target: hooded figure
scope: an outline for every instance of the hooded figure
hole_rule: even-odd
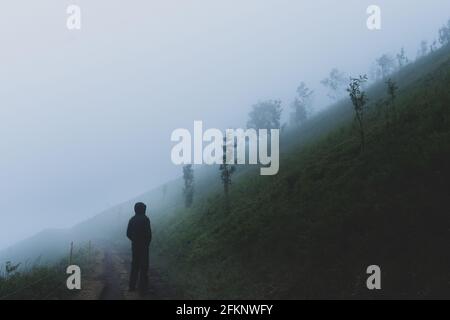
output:
[[[145,215],[146,209],[146,204],[139,202],[134,205],[135,215],[129,221],[127,231],[127,237],[132,241],[132,258],[129,288],[130,292],[136,289],[137,281],[139,277],[139,289],[143,291],[147,290],[148,286],[149,251],[149,247],[152,237],[150,222],[149,218]]]

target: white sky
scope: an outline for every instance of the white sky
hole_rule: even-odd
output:
[[[396,53],[403,45],[411,58],[415,57],[421,39],[434,40],[440,27],[449,18],[450,2],[446,0],[410,1],[318,0],[311,1],[301,0],[135,0],[129,1],[107,0],[7,0],[0,7],[0,249],[45,228],[66,227],[83,220],[114,204],[126,200],[180,175],[181,169],[170,162],[170,132],[179,127],[192,128],[193,120],[203,120],[207,127],[243,127],[251,104],[263,99],[282,99],[286,112],[300,82],[305,81],[317,91],[316,107],[321,108],[327,101],[319,84],[333,66],[353,74],[367,72],[370,63],[384,52]],[[366,8],[372,3],[382,8],[382,31],[371,32],[366,29]],[[66,27],[66,7],[71,4],[80,5],[82,12],[82,31],[68,31]]]

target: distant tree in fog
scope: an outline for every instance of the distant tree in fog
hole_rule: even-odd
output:
[[[424,40],[422,41],[421,41],[417,55],[418,59],[419,58],[425,57],[428,53],[428,42]]]
[[[225,212],[228,213],[230,212],[229,187],[230,188],[232,182],[231,178],[233,174],[235,171],[235,166],[230,164],[227,164],[227,154],[230,147],[232,148],[235,146],[230,146],[227,142],[227,138],[224,138],[223,143],[223,159],[222,163],[219,168],[219,169],[221,173],[221,178],[224,189],[225,208]]]
[[[440,28],[439,33],[439,41],[442,46],[445,46],[449,44],[450,42],[450,20],[448,20],[447,24]]]
[[[339,70],[335,68],[333,69],[332,69],[328,77],[321,81],[321,84],[325,86],[325,87],[329,89],[329,91],[328,95],[331,99],[336,100],[342,97],[345,92],[345,87],[347,83],[346,81],[346,77],[344,73],[339,71]]]
[[[188,165],[183,166],[183,176],[184,184],[183,193],[185,197],[185,205],[187,208],[191,207],[192,203],[193,203],[194,189],[194,176],[192,164],[188,164]]]
[[[386,81],[388,97],[390,97],[389,98],[386,104],[387,105],[386,112],[387,124],[389,128],[390,120],[392,118],[395,120],[397,116],[395,107],[395,103],[396,95],[398,90],[398,86],[396,84],[391,78]]]
[[[376,62],[378,66],[381,73],[382,78],[384,79],[388,76],[394,71],[395,67],[394,59],[389,55],[384,53],[381,57],[376,60]]]
[[[407,56],[406,55],[404,48],[401,48],[401,52],[396,55],[398,64],[398,68],[400,69],[402,68],[409,63],[409,60]]]
[[[362,86],[368,79],[367,75],[361,76],[361,75],[357,78],[350,78],[350,83],[347,89],[354,108],[355,113],[355,117],[358,123],[361,142],[361,151],[364,151],[365,147],[365,143],[364,120],[364,112],[365,106],[368,100],[366,94],[362,89]]]
[[[437,50],[437,41],[435,40],[431,43],[430,48],[430,53],[432,53]]]
[[[372,64],[370,68],[370,79],[373,83],[374,82],[378,81],[382,79],[382,74],[380,69],[377,63],[376,62]]]
[[[298,98],[294,98],[296,99],[292,102],[291,107],[293,111],[290,116],[291,117],[290,121],[292,125],[299,125],[303,123],[307,120],[307,112],[306,107]]]
[[[252,106],[252,110],[249,114],[249,119],[247,123],[247,128],[260,129],[280,129],[280,120],[282,111],[281,102],[280,100],[266,100],[258,103]]]
[[[387,83],[386,81],[387,87],[387,91],[391,102],[393,102],[394,101],[396,97],[396,93],[398,89],[398,87],[395,82],[391,79],[388,79]]]
[[[302,82],[297,89],[297,96],[291,106],[293,109],[292,118],[292,122],[297,125],[304,123],[307,119],[308,115],[308,107],[310,107],[311,102],[313,94],[313,91],[308,88],[304,82]]]

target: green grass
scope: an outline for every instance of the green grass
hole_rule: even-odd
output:
[[[66,284],[67,277],[66,268],[68,265],[68,259],[64,258],[57,263],[47,264],[41,264],[39,259],[31,264],[20,265],[17,270],[8,273],[6,270],[6,264],[0,268],[0,300],[38,300],[71,299],[76,292],[68,290]],[[73,251],[72,263],[81,267],[83,273],[89,274],[90,269],[92,265],[94,251],[83,245]]]
[[[400,89],[396,104],[398,116],[392,126],[386,127],[384,104],[386,97],[384,84],[375,84],[368,92],[370,103],[366,120],[367,142],[365,153],[360,153],[358,135],[354,127],[351,104],[344,101],[298,130],[292,130],[283,137],[280,173],[273,177],[259,176],[257,169],[244,169],[237,175],[231,190],[232,210],[228,216],[224,211],[219,182],[210,183],[212,189],[206,196],[198,197],[193,208],[168,211],[154,222],[155,236],[152,246],[152,262],[166,271],[173,284],[188,298],[290,299],[303,298],[417,298],[448,297],[450,293],[450,254],[447,249],[450,238],[450,103],[450,49],[446,47],[408,66],[394,76]],[[370,293],[365,286],[367,265],[381,265],[383,291]]]

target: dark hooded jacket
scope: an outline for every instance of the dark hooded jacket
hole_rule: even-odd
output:
[[[149,218],[143,213],[136,213],[129,221],[127,231],[127,236],[132,242],[133,246],[144,247],[149,246],[151,241],[152,237],[151,227]]]

